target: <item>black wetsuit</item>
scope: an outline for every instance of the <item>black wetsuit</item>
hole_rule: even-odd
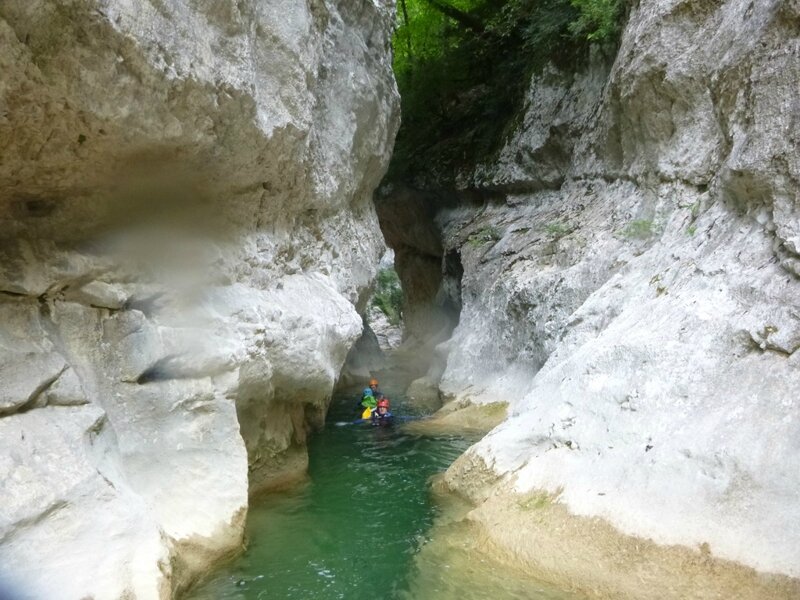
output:
[[[393,417],[392,412],[388,411],[382,415],[376,410],[372,414],[371,418],[372,422],[372,426],[389,426],[393,424]]]

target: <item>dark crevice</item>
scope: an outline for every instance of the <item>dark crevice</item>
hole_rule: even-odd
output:
[[[443,308],[447,314],[449,314],[453,324],[453,328],[459,324],[462,305],[462,280],[464,273],[464,269],[461,260],[461,255],[459,249],[452,249],[443,257],[443,275],[441,287],[443,293],[442,304]]]
[[[209,366],[201,362],[197,364],[184,360],[187,354],[171,354],[159,359],[133,380],[122,380],[127,383],[134,383],[138,385],[174,380],[201,379],[214,376],[229,370],[231,367],[224,365]]]
[[[446,248],[439,220],[448,210],[468,207],[481,212],[490,206],[506,203],[506,195],[498,191],[476,188],[420,191],[410,186],[386,186],[376,198],[376,206],[381,227],[388,245],[395,251],[395,267],[403,290],[404,306],[403,312],[404,318],[403,345],[413,357],[404,366],[410,381],[424,378],[423,387],[437,386],[446,367],[446,358],[437,347],[451,337],[461,318],[463,266],[459,248]]]
[[[559,191],[567,180],[565,176],[561,176],[555,179],[546,181],[542,180],[523,180],[500,184],[490,184],[480,190],[483,197],[487,199],[490,203],[496,203],[505,202],[505,196],[508,194],[532,194],[547,191]]]
[[[0,295],[7,296],[14,298],[34,298],[37,296],[32,296],[28,294],[21,292],[16,292],[8,290],[0,290]]]
[[[175,365],[171,364],[177,357],[177,355],[170,355],[158,360],[153,366],[146,369],[135,379],[135,383],[141,385],[149,383],[184,378],[175,369]]]
[[[8,409],[0,409],[0,417],[23,414],[31,410],[48,406],[47,402],[40,404],[39,401],[41,397],[61,376],[70,366],[65,365],[59,372],[52,377],[46,380],[35,389],[24,403],[15,407]]]

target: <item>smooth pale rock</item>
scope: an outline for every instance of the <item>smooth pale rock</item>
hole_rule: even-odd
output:
[[[25,593],[38,599],[162,599],[175,596],[218,561],[241,549],[249,493],[298,476],[305,467],[305,433],[321,423],[338,371],[362,327],[359,315],[384,248],[371,197],[386,168],[398,122],[398,98],[390,67],[391,6],[342,0],[295,5],[258,1],[208,3],[107,0],[68,4],[51,0],[0,3],[0,289],[0,361],[19,383],[6,387],[8,412],[30,409],[0,418],[5,465],[0,503],[6,511],[0,525],[0,577],[15,576]]]
[[[378,308],[372,305],[367,314],[367,321],[377,340],[380,350],[391,350],[396,348],[401,344],[403,332],[401,326],[392,324],[384,313]]]
[[[47,598],[80,598],[90,588],[97,597],[110,598],[132,597],[154,599],[169,593],[169,552],[158,523],[146,501],[129,487],[115,460],[114,432],[102,410],[95,406],[82,407],[44,408],[0,419],[0,491],[4,500],[0,509],[0,525],[3,530],[3,551],[0,555],[0,569],[11,581],[15,597],[21,600]],[[130,575],[123,578],[113,567],[121,564]]]
[[[77,302],[101,308],[107,308],[117,310],[123,307],[128,299],[127,295],[121,286],[115,285],[100,281],[91,281],[81,287],[73,293],[66,296],[70,299]]]

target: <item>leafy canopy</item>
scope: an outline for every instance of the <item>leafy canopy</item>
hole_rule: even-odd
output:
[[[398,0],[398,21],[394,39],[394,67],[402,99],[402,122],[388,179],[408,178],[412,173],[454,174],[456,169],[471,166],[474,161],[491,153],[499,144],[512,116],[517,113],[532,73],[550,61],[562,68],[577,68],[587,55],[589,43],[612,44],[618,35],[624,0]]]

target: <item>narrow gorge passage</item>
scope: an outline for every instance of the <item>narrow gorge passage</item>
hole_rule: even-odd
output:
[[[251,507],[247,525],[248,550],[187,596],[187,600],[314,599],[457,598],[464,600],[494,597],[539,600],[570,600],[573,596],[559,592],[489,562],[469,561],[467,546],[421,550],[430,540],[430,528],[444,509],[432,502],[429,477],[446,469],[472,442],[457,436],[424,437],[407,431],[402,424],[389,428],[373,428],[364,424],[353,424],[353,408],[358,392],[338,394],[333,400],[325,428],[309,440],[309,482],[289,491],[268,495]],[[399,387],[384,389],[392,398],[395,415],[420,415],[409,400],[401,396]]]
[[[800,0],[311,0],[292,4],[276,0],[1,0],[0,10],[0,600],[396,599],[671,600],[800,600],[800,15]],[[391,431],[352,425],[359,390],[376,375],[402,418]]]

